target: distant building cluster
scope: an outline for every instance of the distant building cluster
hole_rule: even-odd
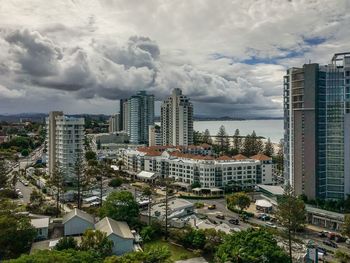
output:
[[[143,144],[151,146],[168,145],[189,145],[193,144],[193,106],[189,99],[183,95],[181,89],[173,89],[172,95],[163,102],[161,106],[161,126],[155,125],[154,118],[154,95],[148,94],[144,91],[141,91],[127,99],[121,99],[119,113],[112,115],[109,120],[109,132],[112,133],[122,131],[126,132],[130,139],[130,144]]]
[[[198,146],[184,146],[174,147],[170,146],[152,147],[141,147],[137,149],[127,149],[122,151],[123,161],[126,169],[135,173],[143,171],[156,172],[161,178],[170,177],[176,180],[175,181],[184,183],[190,185],[197,183],[202,187],[209,188],[231,186],[237,185],[245,187],[250,187],[259,184],[273,184],[275,176],[274,164],[271,157],[260,154],[253,156],[249,158],[242,155],[238,155],[231,157],[227,156],[223,156],[216,158],[211,156],[212,150],[211,146],[206,144]]]
[[[350,53],[334,54],[330,65],[306,64],[299,68],[289,68],[284,78],[284,127],[285,131],[284,138],[284,170],[286,182],[292,185],[297,195],[305,194],[309,199],[345,199],[350,193]]]

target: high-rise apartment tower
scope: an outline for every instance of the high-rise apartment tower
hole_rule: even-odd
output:
[[[284,161],[284,170],[286,182],[291,184],[298,195],[304,194],[310,199],[320,198],[325,199],[344,199],[350,192],[350,53],[341,53],[333,55],[330,65],[306,64],[299,68],[288,69],[284,81]]]
[[[173,91],[171,96],[162,103],[161,108],[161,125],[162,141],[163,145],[172,145],[176,146],[178,145],[185,146],[193,144],[193,105],[186,96],[182,95],[182,90],[176,87]]]

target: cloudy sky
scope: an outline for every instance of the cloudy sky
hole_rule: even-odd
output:
[[[282,116],[282,78],[286,68],[301,65],[309,61],[323,63],[328,63],[333,53],[350,51],[350,1],[344,0],[216,0],[48,0],[0,0],[0,113],[45,112],[52,110],[62,110],[68,113],[112,113],[117,111],[118,99],[127,97],[142,89],[154,94],[159,101],[165,98],[177,86],[195,103],[195,114],[245,117],[264,116]]]

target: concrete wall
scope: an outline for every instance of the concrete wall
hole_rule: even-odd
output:
[[[94,224],[92,224],[80,218],[76,217],[73,218],[64,224],[64,234],[65,236],[70,235],[78,235],[82,234],[88,229],[94,229]]]

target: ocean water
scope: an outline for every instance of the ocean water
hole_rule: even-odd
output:
[[[221,125],[224,125],[226,131],[228,135],[234,135],[235,130],[238,129],[240,130],[240,135],[244,136],[252,133],[254,129],[258,136],[262,136],[266,138],[270,138],[272,142],[277,143],[283,138],[283,120],[245,120],[241,121],[231,120],[226,121],[194,121],[194,130],[198,131],[203,132],[207,129],[209,130],[211,135],[216,135]]]

